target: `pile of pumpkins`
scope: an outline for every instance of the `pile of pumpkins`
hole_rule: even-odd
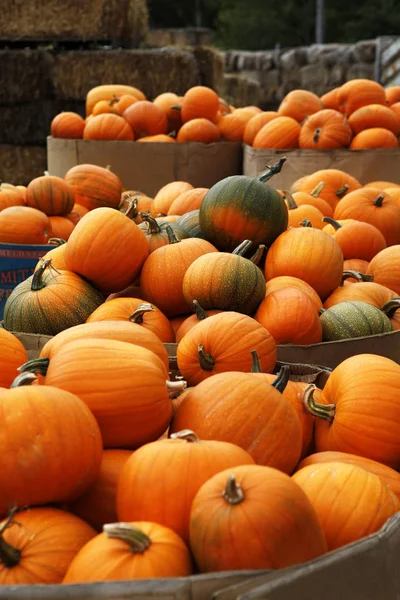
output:
[[[288,149],[325,149],[348,148],[352,150],[383,148],[399,148],[398,137],[400,133],[400,86],[394,86],[386,89],[374,80],[354,79],[320,97],[310,91],[299,89],[289,92],[284,98],[276,111],[263,111],[258,106],[232,107],[213,90],[205,86],[193,86],[181,97],[171,92],[162,93],[150,102],[141,91],[131,86],[115,85],[98,86],[89,91],[86,101],[86,119],[72,112],[64,112],[57,115],[51,125],[51,133],[53,137],[93,140],[119,140],[149,142],[193,142],[212,143],[220,140],[240,142],[255,148]]]
[[[0,337],[0,427],[3,433],[0,492],[0,584],[73,583],[159,577],[178,577],[196,573],[246,569],[279,569],[313,559],[379,530],[400,508],[400,366],[388,358],[366,353],[349,358],[334,369],[323,387],[290,380],[290,366],[277,364],[277,342],[309,343],[331,330],[341,335],[383,331],[396,326],[396,297],[400,290],[400,188],[381,181],[365,187],[341,171],[323,171],[299,180],[290,192],[276,190],[267,183],[283,166],[283,159],[255,179],[239,175],[222,180],[208,190],[193,187],[185,181],[165,185],[152,200],[136,190],[123,191],[122,183],[110,170],[91,165],[74,166],[63,179],[46,175],[34,184],[36,208],[17,206],[18,211],[61,210],[64,186],[77,206],[86,209],[67,240],[49,251],[38,263],[34,274],[16,287],[7,300]],[[37,359],[29,360],[24,346],[12,332],[20,331],[51,335]],[[177,341],[178,376],[172,377],[166,343]],[[392,301],[392,311],[380,309]]]

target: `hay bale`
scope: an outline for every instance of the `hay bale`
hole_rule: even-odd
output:
[[[143,91],[148,98],[152,99],[159,94],[168,90],[182,95],[189,87],[197,84],[199,79],[197,63],[192,53],[176,49],[166,48],[162,49],[141,50],[77,51],[66,52],[56,56],[53,73],[53,83],[57,97],[63,99],[84,100],[88,91],[95,86],[112,83],[117,83],[135,86]]]
[[[34,178],[40,176],[46,170],[47,162],[46,147],[24,146],[0,145],[0,180],[7,183],[26,185]]]
[[[45,146],[47,137],[50,133],[50,128],[51,122],[55,115],[63,111],[72,111],[77,112],[83,116],[85,113],[85,106],[84,102],[74,101],[59,101],[45,100],[40,102],[34,102],[26,104],[17,104],[13,106],[0,106],[0,122],[2,125],[0,129],[0,144],[23,145],[32,145]]]
[[[16,102],[29,102],[43,98],[51,95],[52,88],[51,77],[52,66],[54,58],[51,52],[42,50],[0,50],[0,104],[8,105],[12,105]]]
[[[251,105],[259,105],[261,100],[261,87],[259,82],[254,79],[251,79],[242,75],[232,74],[224,74],[224,98],[231,104],[236,107],[241,107]]]
[[[28,39],[100,41],[105,40],[127,40],[131,46],[138,45],[145,39],[148,31],[148,13],[146,0],[62,0],[10,0],[2,6],[2,18],[0,28],[0,39]]]
[[[224,57],[222,53],[211,47],[207,46],[195,46],[192,50],[197,63],[201,85],[207,86],[217,91],[221,96],[224,91],[223,75],[224,77]]]

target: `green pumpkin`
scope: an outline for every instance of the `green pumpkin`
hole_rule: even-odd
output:
[[[198,238],[205,239],[204,233],[202,231],[199,222],[199,208],[188,212],[183,215],[177,219],[176,224],[177,225],[185,230],[191,238]]]
[[[288,221],[288,211],[285,203],[278,192],[265,183],[272,175],[279,172],[284,160],[283,159],[256,178],[244,176],[230,176],[218,182],[210,188],[203,200],[200,208],[199,219],[201,229],[204,233],[206,239],[222,251],[230,252],[246,239],[250,239],[255,243],[270,246],[277,237],[287,229]]]
[[[323,335],[323,341],[330,341],[369,336],[393,331],[393,327],[388,317],[379,309],[365,302],[359,301],[345,301],[337,304],[324,311],[320,317]]]

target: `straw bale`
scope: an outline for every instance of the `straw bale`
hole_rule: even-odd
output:
[[[259,105],[261,98],[261,87],[259,82],[244,76],[235,74],[224,74],[224,85],[225,89],[224,93],[224,97],[228,102],[236,107],[240,107],[250,105]]]
[[[62,0],[9,0],[2,5],[2,17],[0,27],[0,39],[61,40],[99,41],[106,40],[127,40],[132,47],[139,44],[145,39],[148,29],[148,13],[146,0]]]
[[[197,84],[199,79],[197,64],[194,55],[186,51],[170,48],[142,50],[76,51],[66,52],[56,56],[53,74],[53,84],[58,97],[64,99],[84,100],[88,91],[95,86],[113,83],[132,85],[142,90],[148,98],[152,99],[159,94],[168,90],[182,94],[190,87]]]
[[[50,95],[52,87],[51,80],[51,71],[54,58],[51,52],[39,50],[22,49],[24,50],[0,50],[0,104],[13,104],[16,102],[28,102],[40,99]]]
[[[213,48],[208,46],[195,46],[192,50],[197,63],[200,79],[200,84],[212,88],[222,95],[224,91],[224,55],[220,52]]]
[[[0,145],[0,181],[11,183],[15,185],[19,184],[26,185],[34,178],[40,176],[46,170],[47,160],[45,147],[27,146]]]

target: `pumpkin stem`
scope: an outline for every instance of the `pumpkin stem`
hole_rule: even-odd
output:
[[[112,538],[121,540],[127,543],[134,554],[143,554],[151,545],[151,539],[142,531],[137,527],[129,523],[119,523],[103,524],[103,532],[107,538]]]
[[[329,404],[325,405],[319,403],[314,399],[313,394],[316,388],[315,384],[310,384],[305,390],[304,395],[302,401],[305,408],[308,413],[317,418],[323,419],[328,421],[328,422],[332,423],[335,417],[336,408],[336,404]]]
[[[204,347],[202,344],[198,344],[198,356],[200,367],[204,370],[208,371],[212,371],[215,365],[215,361],[211,355],[210,354],[205,352]]]
[[[161,232],[161,229],[155,218],[152,216],[150,212],[139,212],[138,214],[145,223],[147,223],[148,227],[148,233],[151,234],[157,234]]]
[[[232,251],[232,254],[244,257],[244,256],[249,249],[250,249],[253,244],[254,243],[250,240],[244,240],[243,242]]]
[[[51,259],[45,259],[42,263],[38,268],[33,275],[32,279],[31,288],[32,291],[38,291],[46,287],[46,285],[43,281],[43,274],[47,268],[51,266]]]
[[[13,388],[30,385],[36,381],[37,381],[37,378],[35,374],[27,372],[28,373],[23,373],[17,376],[11,384],[10,389]]]
[[[199,302],[195,299],[194,298],[193,303],[192,302],[195,311],[196,317],[199,320],[203,320],[207,318],[208,316],[207,312],[202,308]]]
[[[280,370],[277,375],[276,379],[274,381],[271,385],[281,393],[282,393],[285,389],[289,380],[290,374],[290,367],[287,365],[282,365]]]
[[[400,298],[392,298],[392,299],[385,303],[380,309],[389,319],[393,318],[396,312],[400,307]]]
[[[13,518],[16,512],[16,509],[13,509],[8,517],[0,526],[0,562],[7,568],[11,568],[16,566],[20,563],[21,557],[21,550],[15,547],[10,544],[4,539],[3,534],[7,529],[13,525],[18,524]]]
[[[252,255],[249,259],[253,264],[258,265],[261,260],[265,249],[265,245],[261,244],[263,245],[259,245],[256,251],[253,256]]]
[[[144,314],[148,312],[155,312],[156,308],[152,305],[148,303],[140,303],[136,308],[134,312],[130,315],[129,319],[132,323],[141,324],[143,323]]]
[[[168,237],[168,243],[171,244],[180,243],[181,240],[179,239],[175,233],[170,225],[168,225],[170,224],[166,225],[166,229]]]
[[[181,111],[182,107],[180,106],[171,106],[170,108],[174,110]]]
[[[192,430],[186,429],[170,435],[171,440],[172,439],[181,439],[188,442],[193,443],[200,443],[200,439]]]
[[[287,161],[286,157],[282,157],[281,159],[271,166],[267,165],[266,170],[257,176],[257,178],[260,182],[265,183],[272,177],[280,172],[284,163]]]
[[[378,207],[382,207],[383,205],[383,200],[385,199],[385,195],[383,194],[381,194],[377,196],[377,198],[373,201],[374,206]]]
[[[168,216],[167,215],[167,214],[163,212],[159,212],[158,214],[157,212],[156,218],[160,218]]]
[[[321,307],[318,312],[319,315],[321,315],[325,312],[326,312],[327,309],[326,309],[322,307]]]
[[[349,270],[347,270],[343,272],[340,286],[343,286],[343,284],[346,279],[353,278],[357,280],[357,282],[372,282],[373,280],[373,276],[371,275],[363,274],[357,271]]]
[[[286,200],[289,210],[297,209],[298,207],[292,194],[290,191],[285,190],[283,193],[284,193],[284,197]]]
[[[333,226],[333,227],[336,231],[343,227],[342,226],[338,221],[337,221],[332,218],[324,216],[322,219],[322,221],[328,223]]]
[[[303,227],[311,227],[311,228],[313,227],[311,221],[309,219],[305,219],[298,224],[302,226]]]
[[[44,376],[47,374],[48,367],[50,362],[48,358],[36,358],[38,359],[33,359],[25,363],[17,369],[21,373],[39,373]]]
[[[49,238],[48,242],[49,246],[50,244],[53,245],[60,246],[66,243],[66,240],[65,240],[61,238]]]
[[[313,141],[314,143],[318,143],[320,138],[321,130],[320,128],[316,128],[314,132]]]
[[[348,184],[344,184],[343,186],[336,191],[336,196],[340,199],[346,194],[349,189],[349,185]]]
[[[325,183],[326,182],[322,181],[310,192],[310,195],[316,198],[318,198],[321,192],[325,185]]]
[[[252,358],[251,373],[262,373],[262,369],[258,354],[256,350],[252,350],[251,353]]]
[[[167,380],[166,383],[167,388],[170,398],[172,398],[178,395],[184,391],[187,387],[187,382],[182,379],[178,381],[171,381]]]
[[[242,488],[236,480],[235,474],[231,474],[228,478],[225,488],[222,495],[225,500],[231,505],[235,505],[239,504],[244,501],[244,493]]]
[[[132,220],[134,220],[139,215],[138,208],[138,195],[133,196],[131,194],[126,197],[125,197],[123,201],[127,202],[128,206],[126,210],[123,214],[128,218]]]

